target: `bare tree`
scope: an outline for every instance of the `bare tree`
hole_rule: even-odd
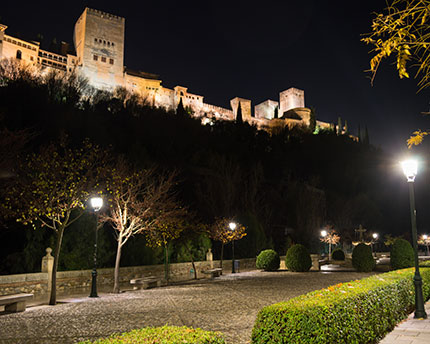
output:
[[[109,193],[109,199],[110,207],[108,212],[100,216],[101,222],[108,222],[115,228],[117,244],[117,251],[115,264],[114,283],[114,287],[113,292],[119,293],[120,289],[119,282],[119,272],[121,253],[123,247],[130,237],[137,234],[145,232],[152,232],[156,228],[160,228],[177,216],[179,208],[174,198],[173,189],[175,183],[175,173],[163,174],[157,174],[154,169],[146,170],[135,170],[123,159],[119,159],[107,182],[107,190]]]

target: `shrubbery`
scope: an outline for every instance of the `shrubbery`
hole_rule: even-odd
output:
[[[262,269],[266,271],[273,271],[279,269],[280,265],[280,258],[277,252],[271,249],[266,249],[268,250],[263,250],[257,257],[256,262],[256,266],[258,269]]]
[[[393,269],[400,269],[414,266],[414,252],[412,247],[408,240],[400,239],[396,239],[393,244],[391,249],[390,258],[390,264]]]
[[[296,245],[291,246],[286,255],[285,262],[287,269],[296,272],[305,272],[310,269],[312,265],[312,261],[309,253],[306,247],[297,243]]]
[[[338,248],[339,249],[335,249],[332,253],[332,259],[337,260],[345,260],[345,255],[342,249]]]
[[[373,270],[376,264],[376,263],[372,255],[372,251],[370,246],[363,243],[359,243],[353,250],[352,255],[352,264],[355,269],[360,272],[369,272]]]
[[[408,314],[413,308],[415,302],[412,269],[405,269],[377,275],[347,283],[343,283],[297,297],[288,301],[264,307],[259,313],[252,334],[252,344],[283,343],[289,343],[293,344],[306,343],[322,344],[331,343],[375,343],[394,327],[397,323],[406,318]],[[426,301],[430,295],[430,269],[422,268],[423,286],[423,295]]]
[[[194,344],[226,344],[220,332],[205,331],[198,328],[194,329],[188,327],[164,326],[162,327],[150,327],[120,334],[114,335],[105,339],[100,339],[93,342],[89,341],[80,342],[79,344],[130,344],[134,343],[157,344],[161,343]]]

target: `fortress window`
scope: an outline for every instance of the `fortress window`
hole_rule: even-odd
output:
[[[106,62],[106,57],[101,57],[101,61],[104,62]]]
[[[33,61],[34,60],[33,56],[30,56],[30,60]]]
[[[106,41],[104,40],[103,39],[103,44],[106,45]]]
[[[110,42],[109,41],[107,42],[108,46],[110,46]]]
[[[98,61],[98,56],[97,55],[93,55],[93,59],[94,61]]]
[[[114,60],[113,59],[109,59],[109,62],[112,66],[114,64]]]
[[[114,46],[115,45],[112,41],[111,45]]]
[[[16,55],[16,59],[22,59],[22,52],[19,50],[17,50]]]

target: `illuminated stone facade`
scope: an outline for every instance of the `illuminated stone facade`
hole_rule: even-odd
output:
[[[287,89],[279,94],[279,101],[268,100],[254,107],[254,115],[252,111],[251,100],[237,97],[230,100],[231,110],[205,103],[203,96],[188,92],[187,87],[179,86],[169,89],[162,86],[162,82],[157,75],[128,70],[124,65],[125,18],[93,9],[86,8],[76,22],[74,30],[74,44],[76,55],[68,53],[68,44],[61,42],[61,54],[42,50],[38,42],[24,40],[6,35],[7,26],[0,24],[0,58],[14,58],[29,64],[33,64],[49,68],[53,68],[68,72],[76,71],[85,76],[94,87],[101,89],[112,90],[116,87],[121,86],[138,94],[150,104],[157,107],[163,107],[169,110],[175,110],[181,98],[184,106],[192,109],[195,117],[201,117],[204,123],[210,123],[212,119],[235,120],[239,103],[241,107],[243,120],[260,128],[269,129],[274,126],[303,124],[309,126],[310,110],[305,108],[304,91],[294,88]],[[329,127],[329,123],[317,122],[322,127]],[[275,108],[278,108],[278,119],[274,119]]]

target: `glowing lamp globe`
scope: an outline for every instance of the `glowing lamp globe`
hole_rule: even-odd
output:
[[[236,223],[232,222],[229,223],[229,227],[233,232],[236,228]]]
[[[401,163],[403,171],[406,177],[408,182],[414,182],[415,178],[417,174],[417,161],[415,160],[409,159],[411,160],[406,160],[402,162]]]
[[[103,199],[100,197],[92,197],[90,200],[91,207],[95,210],[93,211],[99,211],[103,205]]]
[[[377,240],[375,239],[377,239],[379,235],[377,233],[373,233],[372,235],[373,239]]]
[[[328,233],[327,232],[326,230],[322,230],[321,232],[321,236],[324,237],[326,237]]]

